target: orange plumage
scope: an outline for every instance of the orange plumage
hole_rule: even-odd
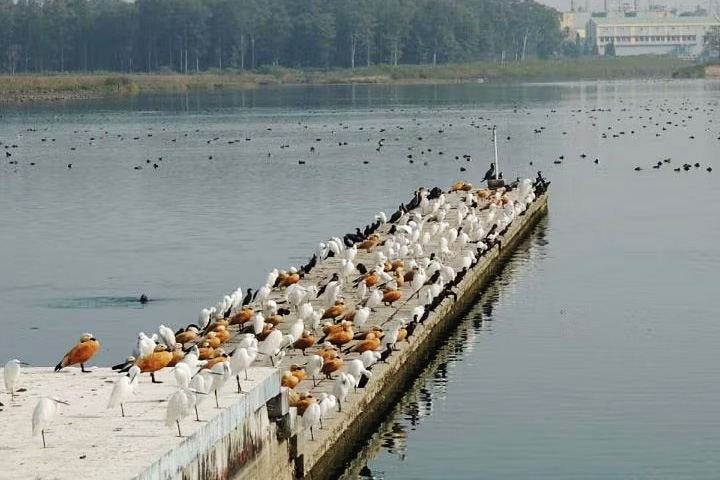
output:
[[[377,244],[380,238],[379,236],[375,234],[371,234],[369,237],[358,244],[358,249],[362,249],[369,250]]]
[[[81,337],[79,342],[69,351],[65,355],[55,368],[55,371],[59,371],[60,369],[71,365],[80,364],[82,372],[87,372],[84,368],[84,363],[94,356],[100,348],[100,344],[98,340],[93,337],[91,333],[84,333]]]
[[[326,309],[321,318],[321,320],[327,318],[332,318],[333,320],[344,313],[346,308],[342,300],[337,300],[334,305]]]
[[[343,367],[344,363],[343,359],[336,355],[334,358],[330,358],[326,357],[325,358],[321,371],[328,378],[332,378],[331,374],[336,371]]]
[[[296,405],[298,415],[303,415],[307,409],[312,403],[316,403],[316,398],[309,394],[302,394]]]
[[[354,335],[351,324],[343,322],[341,330],[328,334],[327,341],[334,345],[340,346],[346,344],[352,340]]]
[[[377,349],[380,345],[380,338],[374,333],[371,332],[366,335],[365,340],[361,341],[349,349],[348,352],[353,352],[362,353],[366,351],[373,351]]]
[[[305,377],[306,373],[305,370],[302,366],[295,364],[294,364],[290,367],[290,371],[292,375],[298,379],[298,381],[303,381]]]
[[[383,303],[388,306],[401,298],[401,294],[400,290],[396,289],[392,289],[386,288],[384,291],[383,299]]]
[[[241,325],[251,320],[255,313],[253,308],[249,306],[244,306],[243,308],[229,319],[229,325]]]
[[[168,351],[164,345],[158,345],[153,353],[140,358],[137,360],[136,364],[140,369],[142,373],[153,373],[169,365],[173,358],[173,353]]]
[[[300,278],[299,274],[297,273],[291,273],[287,275],[280,281],[279,286],[282,287],[287,287],[291,285],[299,282]]]
[[[305,349],[309,348],[313,346],[315,342],[315,337],[311,332],[305,331],[299,339],[294,342],[293,346],[294,348],[302,350],[304,356],[305,354]]]
[[[188,343],[196,338],[198,334],[198,330],[194,327],[189,327],[184,331],[176,333],[175,338],[176,342],[182,344]]]
[[[286,371],[282,374],[281,379],[281,386],[284,386],[293,389],[296,387],[299,382],[299,381],[295,376],[294,377],[290,371]]]

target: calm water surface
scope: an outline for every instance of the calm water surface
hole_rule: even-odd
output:
[[[1,108],[0,140],[12,156],[1,158],[0,175],[0,360],[17,357],[37,365],[53,365],[84,330],[93,332],[104,345],[95,362],[108,365],[128,355],[138,330],[152,331],[159,323],[182,326],[236,287],[257,286],[271,268],[303,263],[319,241],[367,223],[378,210],[390,211],[420,185],[448,186],[458,178],[476,182],[486,169],[492,152],[489,125],[499,125],[501,168],[507,178],[534,175],[540,168],[552,181],[550,215],[508,265],[499,281],[489,289],[422,375],[348,467],[345,478],[612,478],[716,478],[720,465],[719,299],[720,175],[720,83],[711,81],[515,85],[294,87],[229,93],[149,96],[61,105]],[[144,291],[154,300],[143,307],[132,300]],[[702,165],[687,172],[672,171],[684,162]],[[659,170],[651,166],[670,158]]]

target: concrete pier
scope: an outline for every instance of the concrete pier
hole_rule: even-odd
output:
[[[289,390],[280,386],[280,374],[294,364],[304,364],[308,359],[298,351],[289,350],[279,369],[267,367],[267,359],[260,357],[249,372],[250,380],[242,383],[244,394],[239,394],[233,377],[219,394],[220,409],[216,408],[214,397],[205,398],[199,409],[200,423],[191,416],[180,422],[184,438],[177,437],[177,428],[168,428],[164,423],[167,400],[177,390],[172,372],[167,369],[156,376],[166,382],[155,386],[144,373],[138,393],[125,406],[126,418],[120,416],[120,409],[105,409],[117,373],[101,367],[86,375],[73,368],[55,374],[51,368],[24,368],[18,386],[27,389],[11,401],[8,395],[0,395],[5,407],[0,407],[0,446],[8,467],[2,478],[15,479],[38,478],[66,479],[102,476],[108,479],[254,479],[258,478],[323,480],[337,475],[358,441],[366,437],[379,422],[385,409],[402,393],[404,387],[427,362],[427,357],[517,245],[547,212],[547,195],[542,193],[508,224],[453,290],[454,295],[446,297],[415,330],[409,340],[400,342],[385,363],[375,364],[366,387],[350,391],[340,411],[329,412],[311,440],[309,431],[302,428],[295,408],[289,406]],[[402,298],[393,305],[375,307],[365,326],[387,326],[400,319],[412,319],[413,308],[426,303],[422,295],[412,299],[409,284],[401,287]],[[30,436],[32,411],[39,397],[52,394],[70,402],[69,406],[61,405],[58,417],[46,432],[48,448],[42,449],[42,438]],[[341,265],[337,257],[322,262],[299,282],[304,286],[325,284]],[[448,228],[458,228],[458,207],[467,200],[467,192],[446,193]],[[334,380],[320,380],[316,388],[308,376],[294,390],[313,394],[332,393]],[[477,245],[451,245],[452,253],[445,256],[445,263],[460,272],[463,253]],[[351,280],[343,285],[342,295],[350,312],[360,300]],[[374,266],[375,250],[358,252],[354,262]],[[424,245],[424,255],[441,252],[439,234]],[[478,197],[476,209],[480,218],[489,215],[488,200]],[[286,334],[297,317],[293,311],[277,328]],[[284,305],[286,292],[274,289],[269,298]],[[386,223],[377,230],[382,240],[389,238],[392,225]],[[236,327],[232,327],[234,336],[223,348],[230,352],[238,339]],[[321,299],[312,299],[315,310],[327,307]],[[346,362],[358,357],[357,353],[342,354]],[[315,353],[317,345],[306,352]]]

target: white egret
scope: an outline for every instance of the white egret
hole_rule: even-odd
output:
[[[212,384],[212,376],[208,370],[203,370],[191,379],[189,388],[199,394],[207,395]],[[205,398],[205,396],[194,397],[194,400],[190,408],[194,408],[196,413],[196,421],[200,421],[199,417],[198,406]],[[171,407],[168,404],[168,414]]]
[[[177,363],[174,369],[174,372],[177,384],[182,388],[188,387],[192,376],[191,366],[187,363],[182,361]]]
[[[137,380],[140,373],[140,368],[134,364],[128,372],[128,374],[120,377],[115,383],[108,403],[107,408],[115,408],[120,405],[122,417],[125,417],[123,403],[134,393],[134,389],[137,384]]]
[[[168,348],[172,348],[176,343],[175,334],[173,330],[163,324],[161,324],[158,329],[159,331],[159,335],[163,342]]]
[[[306,373],[311,376],[313,382],[313,386],[317,386],[316,385],[315,375],[320,374],[324,361],[323,357],[316,355],[311,355],[306,365]]]
[[[368,350],[361,354],[359,358],[362,362],[364,367],[368,368],[374,364],[379,360],[381,356],[380,352]]]
[[[173,423],[177,424],[178,432],[178,436],[182,437],[179,421],[189,415],[194,406],[197,412],[196,406],[198,397],[197,395],[204,393],[191,388],[183,388],[176,391],[169,399],[166,412],[166,424],[168,427],[172,427]]]
[[[305,429],[310,428],[311,438],[314,442],[313,427],[320,424],[321,418],[321,409],[320,405],[316,402],[309,405],[305,411],[302,416],[302,424]]]
[[[364,362],[360,359],[355,359],[345,363],[345,367],[347,371],[347,373],[351,375],[355,381],[353,385],[354,389],[358,387],[362,375],[368,378],[373,374],[364,366]]]
[[[238,388],[238,393],[242,392],[240,381],[240,372],[245,371],[245,380],[248,380],[247,370],[253,362],[257,356],[258,352],[256,347],[250,346],[248,347],[241,347],[234,350],[230,355],[230,367],[232,371],[236,373]]]
[[[213,376],[212,382],[209,391],[214,393],[216,401],[216,408],[219,408],[218,392],[232,375],[232,371],[229,362],[224,361],[214,365],[210,370],[210,372]]]
[[[26,363],[16,359],[12,359],[6,363],[3,371],[4,377],[4,381],[6,389],[11,396],[11,400],[15,395],[15,385],[20,374],[20,365],[29,365]]]
[[[354,382],[354,379],[352,379],[344,372],[340,372],[333,386],[333,395],[337,398],[338,402],[338,411],[342,412],[341,404],[347,396],[351,387]]]
[[[32,419],[32,433],[35,437],[38,433],[42,433],[43,444],[43,448],[46,448],[46,445],[44,433],[46,428],[54,419],[57,414],[59,402],[68,406],[68,402],[59,399],[53,396],[41,398],[34,409]]]

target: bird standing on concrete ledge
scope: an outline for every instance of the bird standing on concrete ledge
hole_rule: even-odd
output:
[[[71,365],[80,364],[82,373],[90,373],[90,371],[84,369],[84,363],[94,356],[100,348],[100,342],[90,333],[84,333],[81,337],[79,342],[71,349],[55,367],[56,372],[63,368]]]

